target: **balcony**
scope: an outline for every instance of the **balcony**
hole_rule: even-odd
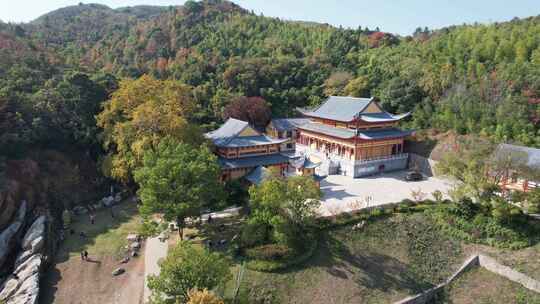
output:
[[[368,159],[354,160],[349,157],[342,156],[335,153],[327,153],[323,151],[313,149],[307,146],[297,143],[296,148],[297,154],[304,154],[314,156],[322,160],[328,159],[332,161],[339,161],[354,162],[354,164],[366,164],[379,162],[382,160],[402,160],[408,158],[408,153],[403,153],[371,158]]]

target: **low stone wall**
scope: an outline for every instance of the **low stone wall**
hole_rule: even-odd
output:
[[[465,272],[473,267],[483,267],[487,270],[520,284],[526,288],[536,292],[540,293],[540,282],[521,273],[499,263],[494,258],[479,254],[471,257],[464,263],[462,265],[458,271],[457,271],[444,282],[434,287],[423,292],[393,303],[396,304],[426,304],[436,296],[439,292]]]
[[[423,292],[394,303],[395,304],[423,304],[427,303],[431,300],[446,286],[451,283],[463,273],[471,268],[479,265],[479,258],[477,254],[464,262],[460,268],[451,276],[444,282],[434,287]]]
[[[409,168],[414,169],[418,168],[417,169],[424,174],[431,177],[435,175],[434,169],[438,161],[418,155],[419,154],[410,153],[409,156]]]
[[[503,265],[499,263],[494,259],[490,257],[482,255],[479,255],[479,264],[486,269],[521,285],[530,290],[540,293],[540,282],[517,271],[509,267]]]

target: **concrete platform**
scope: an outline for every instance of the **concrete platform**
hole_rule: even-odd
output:
[[[432,193],[437,190],[442,191],[446,199],[448,196],[448,192],[452,187],[452,182],[448,180],[435,177],[425,177],[424,180],[414,182],[405,180],[406,171],[395,171],[397,172],[384,173],[367,177],[359,178],[353,178],[348,176],[336,175],[331,175],[321,182],[321,190],[325,193],[321,202],[320,214],[324,216],[334,215],[364,208],[398,202],[404,199],[413,199],[411,192],[416,191],[420,189],[425,194],[425,198],[433,199]]]

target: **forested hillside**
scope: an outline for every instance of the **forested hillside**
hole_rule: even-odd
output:
[[[97,159],[103,154],[95,117],[101,112],[103,104],[117,88],[120,78],[137,78],[147,73],[158,79],[172,79],[191,86],[196,106],[190,119],[204,129],[213,127],[222,121],[223,108],[237,96],[260,96],[270,103],[274,115],[287,116],[294,115],[294,108],[316,105],[327,95],[377,96],[388,110],[395,112],[413,111],[411,126],[420,129],[455,130],[460,133],[480,133],[499,141],[515,141],[527,145],[540,146],[538,132],[540,92],[540,16],[489,25],[464,25],[433,31],[420,29],[408,37],[401,37],[371,29],[342,29],[323,24],[286,21],[257,15],[229,2],[218,0],[207,0],[200,2],[187,2],[183,7],[158,7],[148,6],[114,9],[100,5],[86,4],[56,10],[27,24],[0,24],[0,154],[10,157],[23,157],[29,147],[82,151]]]

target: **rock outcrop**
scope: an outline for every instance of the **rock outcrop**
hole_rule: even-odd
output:
[[[8,304],[23,303],[28,304],[32,304],[36,303],[39,295],[39,281],[41,268],[43,264],[43,259],[41,254],[35,254],[17,267],[14,271],[0,287],[0,301],[3,301]]]
[[[22,241],[22,248],[26,250],[31,249],[34,242],[34,241],[43,236],[45,232],[45,228],[46,216],[42,215],[36,219],[27,231]]]
[[[26,200],[22,202],[17,212],[17,214],[13,222],[4,230],[0,234],[0,268],[2,268],[8,256],[13,248],[16,244],[16,238],[24,224],[26,214],[27,206]]]
[[[5,281],[0,286],[0,303],[13,304],[34,304],[38,302],[40,273],[44,262],[43,254],[44,249],[47,218],[44,216],[39,216],[26,231],[19,244],[23,251],[19,253],[13,265],[13,271]],[[21,204],[22,213],[26,213],[26,203]],[[24,215],[18,216],[17,220],[21,219],[21,227],[24,222]]]

